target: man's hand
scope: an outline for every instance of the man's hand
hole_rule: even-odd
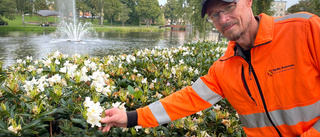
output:
[[[121,110],[118,108],[113,108],[111,109],[105,110],[105,117],[101,119],[100,123],[104,123],[108,124],[103,128],[104,127],[100,127],[100,130],[102,130],[102,132],[107,132],[105,131],[109,132],[111,128],[111,127],[115,126],[120,127],[126,127],[128,123],[127,119],[127,115],[125,111]]]

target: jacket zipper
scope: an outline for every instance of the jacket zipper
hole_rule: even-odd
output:
[[[245,79],[244,71],[244,67],[242,65],[242,71],[241,75],[244,86],[247,92],[247,93],[251,99],[252,100],[254,101],[256,105],[257,105],[257,104],[254,98],[253,98],[251,93],[248,87],[247,83]],[[251,77],[250,78],[251,80]]]
[[[263,93],[259,82],[256,74],[251,63],[252,62],[245,59],[244,60],[248,63],[249,67],[249,72],[250,78],[251,80],[251,73],[250,75],[251,71],[253,75],[257,86],[258,88],[259,93],[264,107],[265,111],[266,114],[268,119],[275,129],[279,135],[281,137],[282,137],[282,136],[279,130],[276,126],[272,120],[268,110],[267,107]]]
[[[268,119],[273,126],[276,130],[278,133],[280,137],[282,137],[282,136],[278,128],[277,128],[272,120],[268,111],[266,103],[261,89],[257,76],[251,64],[248,65],[251,65],[252,71],[254,77],[259,91],[261,97],[261,101],[262,100],[265,111],[268,118]]]

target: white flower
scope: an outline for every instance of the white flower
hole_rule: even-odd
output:
[[[27,92],[33,90],[33,86],[31,81],[25,81],[25,85],[23,85],[23,87]]]
[[[142,129],[142,126],[136,126],[134,127],[137,132],[139,129]]]
[[[43,68],[39,68],[36,70],[37,74],[41,74],[43,72]]]
[[[176,74],[176,70],[173,66],[171,69],[172,74]]]
[[[31,59],[32,61],[32,56],[27,56],[26,59],[30,61]]]
[[[184,62],[182,58],[180,61],[179,59],[179,63],[180,65],[184,64]]]
[[[140,77],[142,75],[138,73],[137,76]]]
[[[194,72],[195,74],[199,74],[199,72],[197,68]]]
[[[54,58],[58,58],[60,55],[60,53],[57,49],[56,53],[55,51],[53,55]]]
[[[156,77],[153,81],[152,79],[152,83],[156,83],[157,82],[157,78]]]
[[[39,83],[37,86],[37,87],[40,91],[44,91],[44,84],[43,83]]]
[[[121,102],[115,102],[117,103],[112,103],[113,108],[118,108],[122,110],[126,111],[126,109],[124,105],[126,104],[124,103],[121,104]]]
[[[144,78],[141,82],[141,83],[145,83],[146,85],[147,81],[147,78]]]
[[[38,84],[37,80],[33,77],[33,79],[29,82],[32,82],[30,83],[34,85]]]
[[[91,69],[95,71],[97,68],[97,64],[95,62],[91,62],[89,66]]]
[[[212,107],[216,110],[220,110],[221,106],[217,104],[216,105]]]
[[[55,64],[60,65],[60,63],[58,59],[56,59],[55,62]]]
[[[89,66],[91,62],[90,60],[85,60],[84,63],[85,66]]]
[[[101,127],[101,122],[100,124],[101,116],[102,111],[103,113],[103,108],[101,107],[99,102],[95,103],[92,101],[91,101],[89,97],[86,97],[85,100],[85,102],[83,103],[85,107],[89,107],[87,109],[87,122],[91,124],[93,128],[95,126]]]
[[[59,72],[64,73],[68,72],[67,71],[67,67],[65,66],[61,68],[60,68]]]
[[[112,93],[110,92],[112,91],[110,85],[108,85],[108,86],[104,88],[102,92],[103,94],[108,96],[108,93]]]
[[[88,71],[86,67],[84,66],[81,70],[82,74],[86,74]]]
[[[80,81],[86,82],[92,80],[86,75],[82,75],[80,79]]]
[[[49,78],[49,82],[52,83],[56,83],[61,81],[61,76],[59,74],[55,74],[53,77]]]
[[[95,102],[91,101],[90,97],[86,97],[85,100],[85,102],[83,103],[85,107],[89,107],[93,105],[94,103]]]
[[[48,60],[43,61],[44,66],[49,67],[50,67],[51,62],[52,64],[51,59],[46,59]]]
[[[122,128],[122,132],[128,132],[129,130],[129,128]]]
[[[32,66],[28,66],[27,69],[30,73],[31,72],[36,69],[35,68],[35,67],[31,65]]]
[[[139,72],[135,69],[132,71],[135,73]]]
[[[19,133],[17,132],[21,130],[21,125],[16,126],[18,127],[13,127],[12,125],[8,127],[8,130],[16,134]]]
[[[158,99],[162,99],[161,98],[163,95],[160,93],[159,93],[157,94],[156,94]]]
[[[97,92],[101,93],[102,92],[104,88],[102,84],[98,83],[100,84],[97,84],[95,89],[96,89]]]
[[[200,111],[195,114],[198,114],[200,116],[204,115],[203,114],[202,111]]]
[[[17,63],[20,64],[22,63],[22,60],[21,59],[17,59]]]

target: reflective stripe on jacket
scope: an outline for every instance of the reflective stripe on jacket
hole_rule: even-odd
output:
[[[246,61],[241,51],[234,41],[229,42],[228,48],[224,56],[214,62],[207,75],[200,78],[192,85],[165,98],[153,103],[146,107],[137,110],[138,116],[138,124],[144,127],[154,127],[195,113],[211,106],[223,98],[227,98],[228,100],[238,113],[244,129],[248,136],[320,136],[320,32],[320,17],[304,12],[274,18],[264,14],[259,15],[260,19],[259,27],[254,46],[251,50],[251,61]]]

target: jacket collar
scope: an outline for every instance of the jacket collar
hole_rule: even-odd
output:
[[[260,19],[259,27],[256,38],[254,43],[254,47],[252,48],[257,47],[263,45],[272,41],[273,36],[274,24],[274,18],[263,13],[258,16]],[[240,47],[235,46],[238,45],[235,41],[230,41],[226,50],[225,55],[220,58],[221,61],[226,60],[227,60],[232,57],[237,56],[239,56],[239,53]]]

